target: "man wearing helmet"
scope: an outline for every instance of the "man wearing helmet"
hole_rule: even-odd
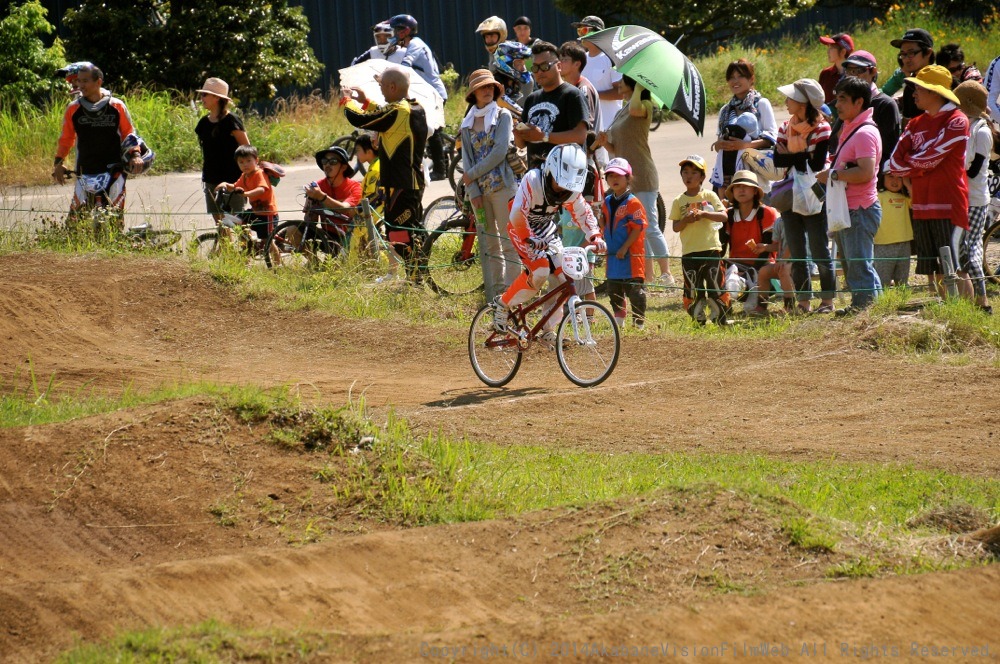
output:
[[[412,231],[420,225],[422,214],[422,197],[425,184],[421,163],[428,132],[425,110],[417,103],[406,98],[409,91],[409,73],[404,69],[392,68],[385,71],[378,82],[387,105],[381,106],[371,103],[361,89],[347,88],[341,89],[341,102],[347,121],[357,128],[379,132],[380,185],[385,193],[385,216],[388,240],[407,265],[408,272],[414,275],[416,264],[415,239]]]
[[[86,63],[76,71],[76,85],[81,95],[69,105],[64,114],[62,131],[58,141],[52,176],[57,184],[64,184],[66,171],[63,162],[75,144],[77,149],[76,168],[80,175],[96,175],[107,173],[110,165],[122,162],[127,173],[141,173],[147,166],[142,157],[144,145],[137,137],[126,105],[103,88],[103,72],[94,64]],[[109,199],[122,209],[125,202],[125,178],[118,177],[109,192]],[[79,178],[71,207],[71,213],[85,204],[86,196]],[[126,143],[129,136],[133,136],[132,142]]]
[[[554,266],[559,264],[558,256],[562,251],[562,244],[557,230],[556,219],[561,209],[568,211],[572,220],[584,233],[588,242],[600,253],[607,249],[592,209],[585,201],[582,194],[586,180],[588,169],[585,151],[580,145],[571,143],[552,147],[542,167],[529,170],[522,179],[512,204],[507,230],[512,242],[525,268],[504,294],[494,299],[494,325],[498,331],[506,331],[507,314],[510,308],[531,300],[549,279],[556,286],[563,275],[553,275]],[[559,322],[557,315],[546,323],[546,331],[552,331]]]
[[[405,14],[392,16],[389,21],[394,35],[386,52],[386,56],[391,58],[397,50],[406,49],[400,64],[413,69],[440,94],[443,101],[448,99],[447,91],[440,77],[438,65],[430,48],[423,40],[417,37],[418,25],[415,17]],[[445,159],[443,141],[440,128],[428,138],[427,145],[433,165],[431,175],[433,181],[447,178],[447,163]]]
[[[373,26],[372,28],[375,45],[363,53],[352,60],[351,65],[355,65],[366,61],[370,59],[386,59],[391,62],[396,63],[401,63],[403,58],[406,54],[406,50],[397,50],[387,56],[386,53],[390,46],[390,40],[393,34],[393,31],[388,21],[382,21]]]
[[[531,60],[531,49],[515,41],[506,41],[499,44],[493,55],[490,70],[498,81],[504,86],[504,95],[511,103],[520,107],[525,99],[534,89],[533,80],[531,74],[527,69],[526,64]]]
[[[479,24],[476,31],[482,39],[485,48],[489,55],[490,62],[492,62],[492,57],[500,43],[507,40],[508,33],[505,21],[497,16],[491,16]]]

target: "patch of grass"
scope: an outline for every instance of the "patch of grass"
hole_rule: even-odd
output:
[[[206,382],[199,382],[169,385],[147,392],[138,392],[130,385],[125,385],[117,395],[100,392],[87,386],[65,391],[55,373],[43,380],[34,373],[29,360],[28,367],[23,374],[17,373],[7,381],[0,382],[0,428],[39,425],[65,421],[163,401],[204,395],[218,397],[222,405],[232,409],[248,421],[279,408],[299,407],[287,388],[268,390],[250,386],[222,385]]]
[[[793,517],[782,522],[782,530],[788,537],[792,545],[804,550],[819,553],[829,553],[834,551],[838,540],[829,526],[811,518]]]
[[[878,576],[882,568],[880,561],[864,556],[859,556],[833,566],[826,571],[826,576],[830,578],[868,578]]]
[[[338,660],[345,654],[330,643],[328,636],[317,632],[278,630],[244,629],[222,624],[215,621],[208,621],[192,627],[159,628],[123,633],[101,644],[80,645],[62,654],[56,661],[60,664],[96,664],[114,661],[124,664],[143,662],[302,662]]]

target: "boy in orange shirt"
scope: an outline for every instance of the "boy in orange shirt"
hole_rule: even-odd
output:
[[[236,150],[234,155],[242,174],[235,183],[221,183],[215,189],[242,194],[251,204],[251,215],[250,228],[251,238],[256,242],[265,242],[279,220],[276,199],[273,188],[267,175],[259,165],[258,152],[255,147],[248,145],[241,145]]]

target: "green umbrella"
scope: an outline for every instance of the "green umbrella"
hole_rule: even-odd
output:
[[[608,55],[617,71],[634,79],[650,91],[656,103],[667,106],[691,125],[699,136],[703,134],[706,111],[706,95],[701,75],[693,64],[685,55],[658,33],[644,27],[635,25],[622,25],[585,35],[582,40],[591,42],[599,49]]]

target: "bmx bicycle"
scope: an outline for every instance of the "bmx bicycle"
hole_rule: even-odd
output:
[[[620,351],[620,334],[612,313],[606,306],[595,301],[583,300],[577,295],[574,280],[586,277],[589,267],[587,248],[579,247],[565,247],[561,255],[559,273],[565,278],[563,282],[531,302],[513,307],[508,314],[505,332],[495,330],[493,305],[487,303],[473,317],[468,338],[468,351],[473,370],[481,381],[492,387],[502,387],[512,380],[521,366],[524,352],[535,342],[541,342],[546,324],[553,316],[563,315],[556,331],[554,343],[558,364],[566,377],[581,388],[595,386],[607,379],[616,367]],[[542,314],[536,320],[535,316],[540,309]]]

